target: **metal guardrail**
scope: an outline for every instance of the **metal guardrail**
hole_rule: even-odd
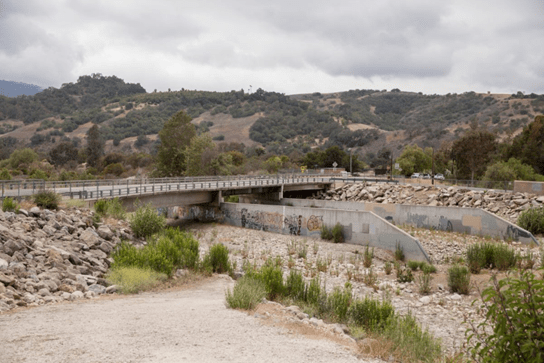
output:
[[[1,193],[1,198],[10,197],[20,198],[31,195],[43,190],[51,190],[63,196],[73,199],[93,199],[123,197],[134,195],[153,194],[163,192],[187,190],[216,190],[234,187],[265,186],[276,186],[284,184],[311,183],[329,182],[330,178],[297,174],[290,175],[256,176],[239,175],[235,176],[215,176],[172,178],[145,178],[97,180],[54,181],[34,180],[22,180],[0,181]]]

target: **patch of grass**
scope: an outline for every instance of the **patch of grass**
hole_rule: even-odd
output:
[[[86,206],[86,204],[85,200],[81,199],[68,199],[63,201],[64,205],[68,207],[82,208]]]
[[[228,307],[235,309],[253,310],[262,300],[266,295],[266,291],[264,283],[257,279],[248,276],[244,276],[238,280],[232,291],[229,289],[226,293],[226,299]]]
[[[397,261],[404,261],[405,259],[405,255],[402,247],[399,242],[398,244],[397,242],[395,252],[394,254],[396,262]]]
[[[451,293],[469,294],[470,286],[470,273],[467,267],[463,266],[455,265],[448,269],[448,285]]]
[[[33,195],[33,202],[39,207],[52,210],[57,210],[59,203],[61,199],[61,196],[53,191],[49,190],[42,190],[37,193]]]
[[[125,294],[132,294],[152,289],[168,278],[166,274],[159,273],[148,268],[130,267],[118,267],[110,270],[106,277],[107,281],[120,287],[120,291]]]
[[[424,264],[424,262],[418,261],[409,260],[407,263],[407,265],[411,270],[415,272],[416,271]]]
[[[384,268],[386,275],[390,275],[392,271],[392,266],[391,262],[387,261],[386,260],[384,267]]]
[[[333,238],[331,230],[326,226],[324,225],[322,225],[321,230],[321,238],[325,240],[332,240]]]
[[[366,297],[363,299],[358,299],[353,301],[348,310],[348,314],[350,321],[350,323],[364,328],[368,331],[383,331],[389,318],[395,314],[393,307],[389,301],[381,301]]]
[[[405,267],[398,267],[400,268],[396,269],[397,275],[397,281],[400,283],[412,282],[414,279],[411,269],[403,268]]]
[[[16,212],[19,210],[19,206],[17,202],[17,201],[10,197],[7,197],[3,199],[2,204],[2,211],[7,212]]]
[[[387,323],[382,336],[392,343],[393,356],[404,362],[437,362],[441,361],[442,353],[440,342],[434,338],[427,330],[423,330],[412,315],[410,314],[401,317],[395,316],[388,319]]]
[[[365,250],[363,254],[363,265],[365,268],[369,268],[372,264],[372,262],[374,255],[374,249],[373,247],[371,251],[368,245],[366,245],[365,248]]]
[[[333,290],[328,296],[327,299],[328,307],[331,313],[335,315],[336,321],[343,322],[347,321],[348,314],[348,310],[352,299],[352,294],[351,285],[348,281],[342,290],[338,285]]]
[[[155,209],[149,204],[144,205],[140,204],[137,209],[134,213],[129,219],[130,226],[136,237],[148,237],[154,234],[159,232],[165,228],[166,224],[166,220],[163,215],[159,215]]]
[[[417,276],[417,282],[419,289],[419,293],[424,295],[428,295],[431,291],[431,285],[430,283],[432,279],[432,276],[428,273],[423,272]]]

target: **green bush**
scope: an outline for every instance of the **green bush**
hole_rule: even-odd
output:
[[[343,228],[341,224],[339,223],[337,223],[333,228],[331,232],[332,234],[334,243],[343,243],[344,241]]]
[[[394,309],[389,301],[381,301],[366,297],[363,299],[358,299],[352,302],[348,310],[347,314],[351,323],[362,327],[369,331],[381,331],[384,329],[387,322],[390,317],[394,316]]]
[[[33,170],[29,177],[31,179],[35,179],[48,180],[48,176],[43,170],[39,169],[34,169],[36,170]]]
[[[166,220],[163,215],[159,215],[155,209],[149,204],[144,205],[140,205],[129,220],[130,226],[136,237],[147,237],[159,232],[164,229],[166,224]]]
[[[136,267],[145,269],[149,269],[171,276],[175,268],[189,268],[194,269],[198,266],[199,258],[198,250],[199,248],[198,242],[189,233],[180,231],[173,229],[167,229],[162,234],[156,235],[143,248],[139,249],[126,242],[121,243],[112,254],[113,261],[112,268],[123,267]]]
[[[321,238],[325,240],[332,240],[333,238],[333,236],[330,229],[326,226],[323,224],[321,228]]]
[[[472,358],[479,362],[489,363],[494,362],[515,363],[520,362],[535,363],[544,361],[544,316],[543,312],[544,296],[544,281],[540,278],[535,278],[535,274],[528,270],[520,272],[516,278],[511,275],[504,279],[497,282],[496,276],[492,276],[493,286],[486,288],[482,294],[482,299],[487,308],[486,319],[480,324],[471,328],[467,338],[471,350]],[[492,333],[487,329],[490,325],[494,328]]]
[[[118,197],[109,200],[101,199],[96,201],[93,207],[96,213],[103,217],[110,217],[115,218],[120,220],[124,220],[126,216],[126,211],[120,201]]]
[[[166,279],[166,275],[148,269],[144,269],[136,267],[118,267],[120,268],[111,269],[107,275],[106,278],[108,282],[119,286],[122,293],[129,294],[136,293],[147,290],[154,287]]]
[[[424,264],[420,267],[423,272],[426,273],[430,274],[431,273],[435,273],[437,272],[437,268],[433,265],[428,264],[426,263],[422,263]]]
[[[8,170],[4,168],[0,171],[0,180],[11,180],[12,178],[12,177]]]
[[[400,267],[396,269],[397,277],[397,281],[400,283],[412,282],[414,279],[411,269],[404,268],[399,266]]]
[[[398,261],[404,261],[405,259],[405,255],[402,247],[399,242],[398,244],[397,242],[394,256],[395,254],[395,260]]]
[[[19,208],[19,206],[17,202],[12,198],[11,197],[7,197],[3,199],[2,204],[2,209],[5,213],[6,211],[13,212],[17,212]]]
[[[442,358],[442,351],[440,343],[426,330],[424,331],[412,315],[410,314],[401,317],[395,316],[391,316],[387,321],[383,334],[383,336],[393,344],[392,350],[396,351],[398,356],[402,357],[402,361],[411,362],[439,362]]]
[[[345,322],[347,319],[347,315],[352,299],[352,295],[351,284],[347,283],[343,290],[338,286],[334,288],[332,292],[328,296],[327,301],[329,306],[329,310],[333,313],[338,322]]]
[[[430,274],[431,273],[425,273],[425,272],[417,276],[417,281],[419,289],[419,293],[425,295],[429,294],[431,291],[431,282],[432,278]]]
[[[372,264],[372,262],[374,255],[374,249],[373,247],[371,251],[368,245],[367,246],[366,244],[365,249],[363,256],[363,264],[365,268],[369,268]]]
[[[521,228],[525,229],[533,234],[544,234],[544,207],[537,207],[535,208],[530,208],[524,211],[519,215],[518,220],[518,224]]]
[[[262,300],[266,294],[266,290],[262,281],[248,276],[242,276],[236,283],[232,291],[229,289],[226,293],[226,299],[228,307],[238,309],[253,310]]]
[[[204,261],[203,263],[205,267],[211,268],[211,271],[215,273],[232,273],[232,267],[229,261],[229,252],[226,246],[222,244],[215,244],[210,247],[208,254],[204,257]]]
[[[264,283],[268,299],[273,300],[280,296],[284,295],[285,289],[283,282],[283,275],[281,267],[276,266],[272,259],[269,259],[262,267],[259,276],[260,280]]]
[[[518,257],[514,249],[510,248],[506,244],[489,242],[482,243],[477,243],[472,245],[467,248],[467,265],[472,273],[479,273],[482,268],[496,268],[500,270],[506,270],[510,268],[515,267]]]
[[[307,297],[307,286],[305,282],[301,272],[291,269],[286,281],[285,285],[285,289],[286,295],[294,300],[306,301]]]
[[[423,266],[424,262],[410,260],[407,262],[407,266],[413,271],[416,271]]]
[[[61,199],[60,195],[53,191],[47,190],[42,190],[37,193],[33,195],[33,200],[36,205],[43,208],[56,210]]]
[[[448,269],[448,285],[451,293],[469,294],[470,285],[470,273],[468,269],[463,266],[455,265]]]

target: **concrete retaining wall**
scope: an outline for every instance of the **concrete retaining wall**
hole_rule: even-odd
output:
[[[475,208],[443,207],[439,207],[393,204],[346,202],[300,199],[282,199],[281,204],[302,207],[307,207],[363,211],[371,211],[388,221],[395,224],[406,224],[421,228],[434,228],[438,230],[444,230],[483,236],[490,236],[505,239],[511,239],[525,243],[539,243],[531,233],[508,221],[484,210]]]
[[[544,195],[544,183],[542,182],[524,181],[514,181],[514,186],[513,191],[516,192],[528,193],[540,195]]]
[[[377,247],[394,252],[398,243],[402,247],[408,260],[430,261],[419,241],[375,214],[367,211],[354,211],[334,209],[294,207],[275,205],[260,205],[236,203],[221,203],[220,207],[198,206],[180,207],[171,211],[180,219],[194,219],[204,221],[214,221],[235,226],[279,233],[320,238],[322,224],[332,228],[337,222],[343,226],[345,241],[347,243]]]

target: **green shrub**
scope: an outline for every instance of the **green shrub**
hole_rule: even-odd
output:
[[[323,224],[321,228],[321,238],[325,240],[332,240],[333,238],[333,236],[330,229],[326,226]]]
[[[17,212],[19,208],[19,206],[17,202],[12,198],[11,197],[7,197],[3,199],[2,204],[2,209],[5,213],[6,211],[13,212]]]
[[[351,285],[348,281],[343,289],[337,286],[333,290],[327,297],[327,301],[331,312],[339,322],[345,322],[347,319],[347,315],[352,299],[352,294]]]
[[[242,276],[236,283],[232,291],[229,289],[226,293],[226,298],[227,304],[230,308],[250,310],[254,309],[266,295],[266,290],[262,281],[248,276]]]
[[[232,196],[228,196],[225,198],[225,202],[232,203],[239,203],[239,196],[237,195],[230,195]]]
[[[136,267],[145,269],[149,269],[171,276],[175,268],[189,268],[194,269],[198,266],[199,256],[198,252],[199,246],[198,242],[189,233],[176,230],[171,228],[166,230],[161,234],[156,235],[149,241],[147,245],[140,249],[126,242],[119,244],[111,256],[114,261],[111,268],[124,267]]]
[[[522,228],[534,234],[544,234],[544,207],[539,207],[533,208],[533,207],[524,211],[519,215],[518,220],[518,225]]]
[[[363,264],[365,268],[369,268],[372,264],[372,262],[374,255],[374,248],[371,249],[373,250],[370,250],[368,245],[366,245],[365,250],[363,256]]]
[[[425,273],[425,272],[417,276],[417,281],[419,289],[419,293],[425,295],[429,294],[431,291],[431,285],[430,283],[432,279],[430,273]]]
[[[411,269],[404,268],[402,267],[398,267],[400,268],[396,269],[397,275],[397,281],[401,283],[412,282],[414,279]]]
[[[280,296],[284,295],[285,287],[283,281],[283,275],[281,267],[275,265],[272,259],[269,259],[261,268],[260,272],[258,275],[259,279],[264,283],[268,299],[273,300]]]
[[[166,224],[166,220],[163,215],[159,215],[155,209],[149,204],[144,205],[140,205],[129,220],[130,226],[136,237],[147,237],[159,232],[164,229]]]
[[[332,234],[334,243],[343,243],[344,241],[343,228],[341,224],[339,223],[337,223],[333,228],[331,232]]]
[[[0,180],[11,180],[12,178],[12,177],[8,170],[4,168],[0,171]]]
[[[208,266],[211,267],[211,271],[215,273],[232,273],[232,268],[231,264],[229,260],[229,252],[226,246],[222,244],[215,244],[210,247],[209,253],[204,257],[204,266]]]
[[[97,200],[93,206],[96,213],[104,217],[112,217],[120,220],[124,220],[126,215],[126,211],[120,201],[118,197],[109,200],[103,199]]]
[[[394,256],[395,254],[395,260],[398,261],[404,261],[405,259],[405,255],[402,247],[399,242],[398,244],[397,242]]]
[[[307,289],[306,302],[313,305],[318,306],[322,302],[323,298],[326,294],[324,290],[323,290],[321,286],[321,282],[318,276],[316,276],[311,280],[309,285]]]
[[[426,263],[422,263],[424,264],[420,267],[423,272],[426,273],[435,273],[437,272],[437,268],[433,265],[428,264]]]
[[[489,242],[482,243],[477,243],[472,245],[467,248],[467,265],[472,273],[479,273],[482,268],[496,268],[500,270],[506,270],[510,268],[515,267],[518,257],[514,249],[510,248],[506,244]]]
[[[305,282],[301,272],[291,269],[286,281],[285,285],[285,289],[286,295],[294,300],[306,301],[307,297],[307,285]]]
[[[147,269],[135,267],[118,267],[120,268],[111,269],[107,275],[106,278],[108,282],[119,286],[122,293],[129,294],[147,290],[156,286],[166,279],[166,275]]]
[[[442,358],[442,349],[439,341],[435,339],[427,330],[423,330],[412,315],[410,314],[401,317],[395,316],[391,316],[387,321],[383,334],[383,336],[392,343],[392,350],[396,351],[398,357],[402,357],[402,361],[411,362],[439,362]]]
[[[100,215],[105,215],[107,211],[107,207],[108,203],[107,200],[103,199],[99,199],[101,200],[97,200],[94,204],[93,207],[96,213]]]
[[[390,317],[394,316],[394,309],[389,301],[381,301],[366,297],[363,299],[358,299],[352,302],[348,310],[347,314],[351,323],[363,327],[369,331],[382,331]]]
[[[37,193],[33,195],[33,200],[36,205],[43,208],[56,210],[61,199],[60,195],[53,191],[47,190],[42,190]]]
[[[392,271],[392,265],[390,261],[386,261],[384,267],[384,268],[386,275],[390,275]]]
[[[423,266],[424,262],[410,260],[407,262],[407,266],[413,271],[416,271]]]
[[[470,286],[470,273],[468,269],[463,266],[455,265],[448,269],[448,285],[451,293],[455,293],[456,292],[462,294],[468,294]]]
[[[540,278],[535,278],[535,274],[528,270],[520,272],[516,278],[511,275],[504,279],[497,282],[496,276],[492,276],[493,286],[486,288],[482,294],[482,299],[487,308],[486,319],[480,324],[469,329],[467,340],[471,349],[472,358],[479,362],[496,362],[515,363],[520,362],[535,363],[544,361],[544,316],[542,312],[544,301],[544,281]],[[492,333],[487,329],[490,325],[494,328]]]
[[[35,179],[48,180],[48,176],[43,170],[39,169],[34,169],[36,170],[33,170],[29,177],[31,179]]]

